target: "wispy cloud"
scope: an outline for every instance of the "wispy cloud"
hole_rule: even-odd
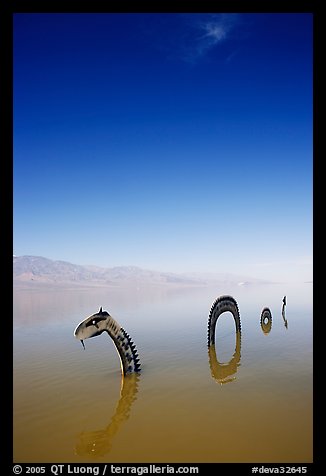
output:
[[[156,16],[152,16],[151,28],[148,32],[152,46],[165,53],[167,58],[173,60],[182,61],[195,64],[206,57],[217,48],[228,45],[230,41],[236,39],[238,35],[237,28],[242,22],[240,14],[234,13],[229,14],[201,13],[183,13],[179,14],[164,14]],[[233,57],[232,52],[234,45],[225,50],[225,60]]]
[[[218,17],[214,15],[211,20],[201,23],[200,27],[205,33],[202,38],[206,38],[209,40],[210,44],[214,45],[220,42],[225,39],[226,39],[227,35],[232,27],[234,20],[232,16],[223,14]]]
[[[185,50],[184,59],[192,62],[196,62],[201,58],[206,55],[212,50],[228,40],[232,36],[232,32],[238,22],[239,16],[238,14],[206,14],[198,17],[194,14],[191,19],[192,27],[192,38],[189,37],[189,42]]]
[[[227,31],[224,25],[220,24],[212,23],[208,23],[204,25],[204,29],[206,30],[206,34],[205,36],[213,41],[213,45],[214,44],[224,39],[226,36]]]

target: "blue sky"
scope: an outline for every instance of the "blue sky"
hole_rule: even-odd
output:
[[[312,15],[300,13],[278,14],[220,14],[216,13],[142,14],[28,14],[14,14],[14,254],[43,256],[77,263],[103,266],[132,265],[164,271],[229,272],[276,280],[312,280]]]

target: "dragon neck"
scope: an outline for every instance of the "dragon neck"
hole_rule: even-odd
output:
[[[120,358],[122,374],[127,375],[131,373],[137,373],[141,371],[139,360],[138,353],[135,345],[127,332],[111,317],[110,318],[107,325],[106,330],[113,341]]]

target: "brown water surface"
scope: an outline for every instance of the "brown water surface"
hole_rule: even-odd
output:
[[[279,285],[262,285],[176,290],[146,290],[82,289],[68,290],[50,289],[32,290],[14,289],[14,462],[21,462],[205,462],[309,462],[313,461],[312,448],[312,284],[306,283],[299,286]],[[106,334],[85,341],[86,351],[73,336],[74,329],[81,320],[97,311],[102,305],[128,332],[137,346],[142,366],[141,375],[121,379],[119,359],[112,342]],[[241,333],[236,333],[232,315],[226,311],[217,321],[215,347],[207,348],[207,319],[212,302],[221,294],[231,294],[237,301],[240,309]],[[273,320],[261,323],[260,314],[264,307],[270,307]],[[282,297],[287,294],[287,305],[282,316]]]

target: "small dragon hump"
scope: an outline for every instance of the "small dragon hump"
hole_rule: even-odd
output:
[[[261,313],[261,315],[260,322],[262,330],[266,336],[271,330],[272,324],[272,315],[271,311],[268,307],[264,307]]]

